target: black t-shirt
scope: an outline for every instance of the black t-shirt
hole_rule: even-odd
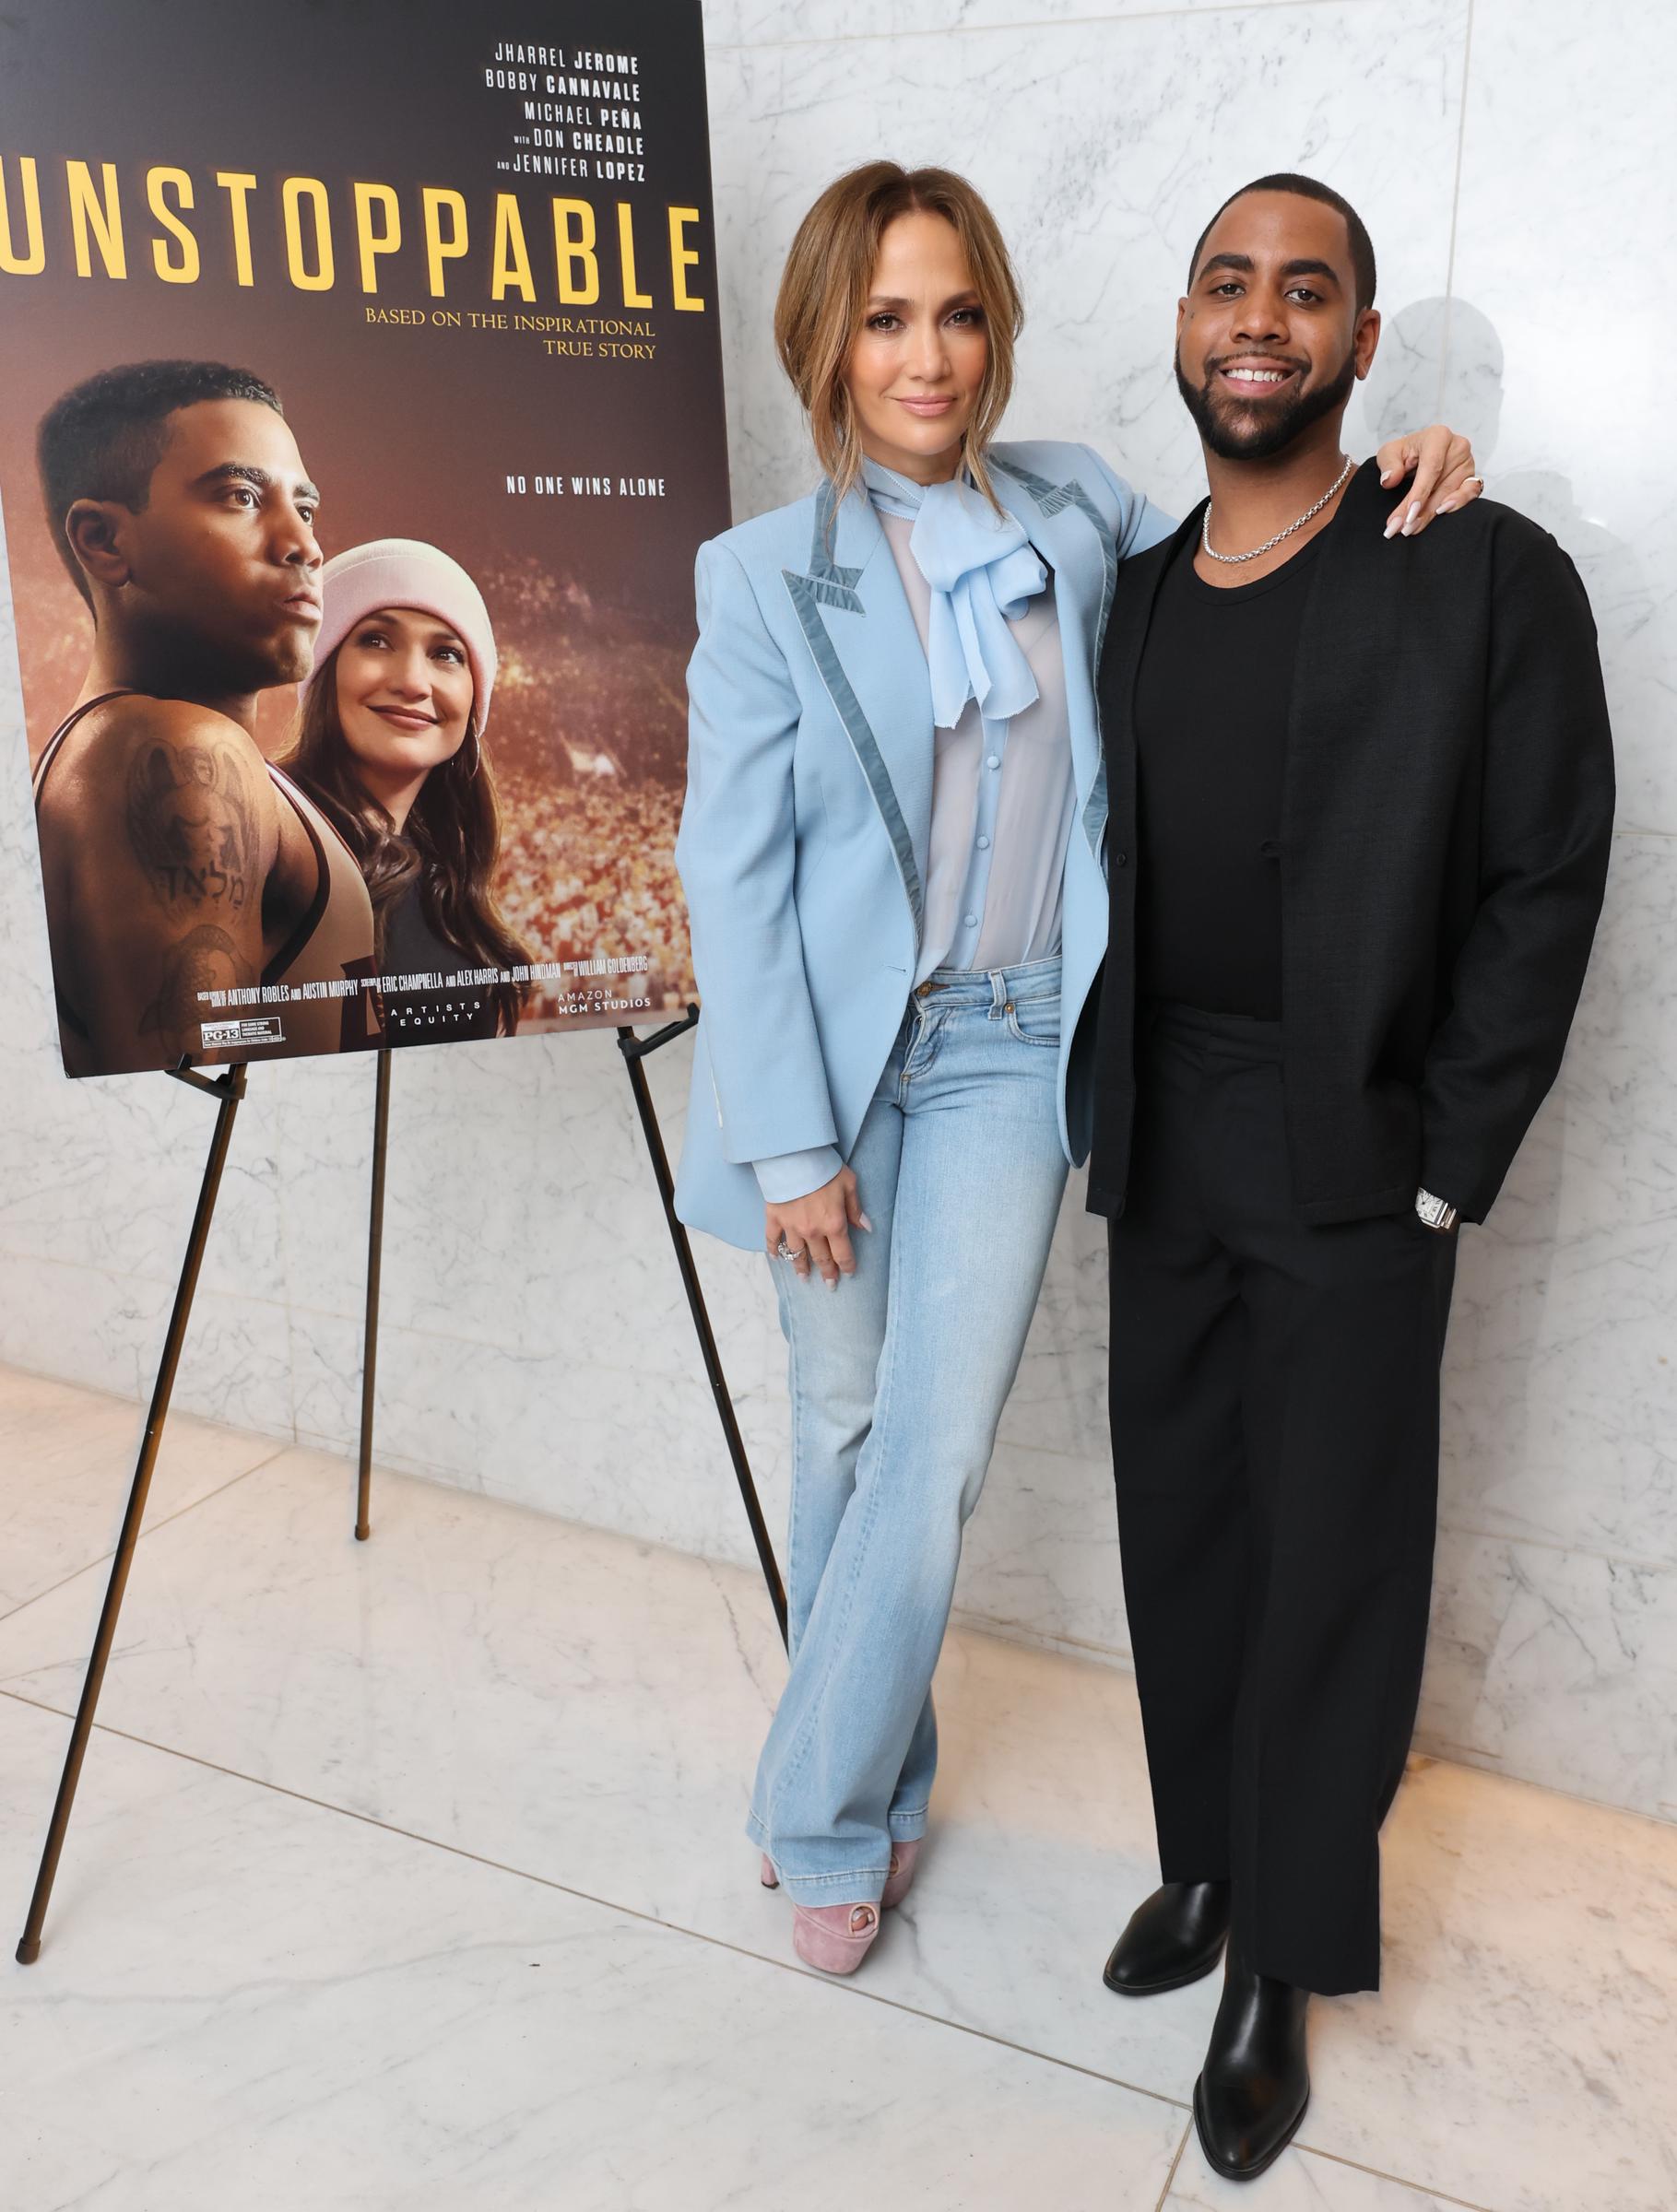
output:
[[[1281,1011],[1281,807],[1292,694],[1303,611],[1312,566],[1332,531],[1331,523],[1274,572],[1250,584],[1223,588],[1205,582],[1193,570],[1197,536],[1185,541],[1160,584],[1139,672],[1135,706],[1139,785],[1137,955],[1140,993],[1218,1012],[1279,1020]]]
[[[384,1042],[390,1046],[492,1038],[497,1034],[499,1010],[488,986],[475,984],[468,986],[447,980],[479,965],[443,939],[431,924],[416,883],[399,895],[387,921],[382,974],[393,983],[406,976],[436,976],[444,980],[410,992],[388,987],[382,992],[385,1027]]]

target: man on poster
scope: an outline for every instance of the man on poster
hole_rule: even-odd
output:
[[[1194,2112],[1209,2162],[1240,2180],[1272,2163],[1304,2116],[1307,1996],[1379,1985],[1379,1828],[1399,1783],[1417,1707],[1429,1610],[1437,1477],[1440,1367],[1460,1219],[1482,1222],[1561,1062],[1602,899],[1613,812],[1611,740],[1590,610],[1571,562],[1545,532],[1489,500],[1403,547],[1388,546],[1377,468],[1342,456],[1342,414],[1378,342],[1373,246],[1352,208],[1312,180],[1281,175],[1245,188],[1220,210],[1197,246],[1177,324],[1177,381],[1203,442],[1211,497],[1169,540],[1123,566],[1099,685],[1110,782],[1110,946],[1101,1006],[1091,1206],[1112,1217],[1112,1426],[1123,1568],[1164,1883],[1134,1912],[1105,1969],[1108,1986],[1129,1996],[1179,1987],[1229,1959]]]
[[[162,1067],[207,1058],[205,1025],[226,994],[313,982],[340,985],[372,974],[372,912],[359,867],[320,810],[264,759],[254,735],[261,693],[308,677],[320,615],[314,491],[273,390],[252,376],[208,362],[153,361],[103,371],[59,398],[40,425],[37,453],[48,522],[62,558],[94,618],[93,653],[77,703],[41,754],[34,786],[64,1059],[70,1074]],[[285,998],[230,1055],[252,1058],[266,1041],[322,1053],[361,1041],[362,994]]]

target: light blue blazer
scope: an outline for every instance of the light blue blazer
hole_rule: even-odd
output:
[[[699,641],[690,666],[690,777],[676,855],[689,906],[702,1011],[676,1202],[681,1219],[746,1249],[762,1247],[764,1211],[752,1161],[830,1145],[848,1159],[903,1018],[918,957],[933,792],[934,730],[927,664],[897,568],[870,500],[859,485],[839,504],[826,483],[808,498],[738,525],[701,547],[697,564]],[[1033,441],[994,446],[988,454],[995,488],[1055,574],[1077,796],[1064,881],[1060,1129],[1069,1159],[1086,1157],[1092,1123],[1087,1052],[1072,1048],[1105,947],[1108,908],[1103,845],[1108,803],[1093,682],[1120,559],[1164,538],[1175,525],[1084,445]]]

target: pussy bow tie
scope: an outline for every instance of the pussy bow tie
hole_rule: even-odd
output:
[[[971,699],[987,719],[1001,721],[1020,712],[1039,697],[1029,662],[1010,628],[1047,582],[1047,571],[1017,518],[994,507],[963,475],[944,483],[922,486],[871,461],[864,464],[864,477],[876,508],[913,521],[909,548],[931,592],[927,650],[936,726],[952,729]]]

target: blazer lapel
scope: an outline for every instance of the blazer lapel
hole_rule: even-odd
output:
[[[1293,682],[1282,794],[1281,842],[1291,863],[1284,880],[1291,942],[1301,944],[1316,919],[1308,902],[1329,877],[1297,864],[1325,851],[1351,859],[1341,811],[1346,795],[1361,782],[1361,776],[1347,780],[1344,763],[1353,755],[1372,773],[1377,724],[1367,712],[1371,686],[1384,695],[1403,696],[1403,670],[1389,655],[1389,640],[1401,632],[1405,582],[1410,564],[1387,542],[1379,521],[1385,502],[1375,462],[1366,462],[1351,482],[1332,525],[1332,544],[1313,562],[1301,618],[1297,669],[1310,672]],[[1391,725],[1403,748],[1411,741],[1408,725],[1400,720]],[[1322,914],[1323,927],[1333,928],[1331,913]],[[1346,651],[1347,639],[1358,641],[1358,651]]]
[[[785,583],[820,675],[867,780],[893,847],[918,937],[923,926],[925,873],[930,833],[934,759],[933,713],[927,664],[896,566],[872,503],[860,485],[837,503],[830,483],[817,494],[811,548],[807,571],[782,571]]]
[[[1003,502],[1027,530],[1033,544],[1054,571],[1056,605],[1064,662],[1068,712],[1080,822],[1097,859],[1107,814],[1106,774],[1093,679],[1116,590],[1119,566],[1116,543],[1105,519],[1075,477],[1059,485],[1006,463],[994,465]]]
[[[1164,576],[1183,546],[1198,532],[1207,501],[1202,500],[1179,526],[1172,537],[1144,555],[1125,564],[1100,662],[1098,689],[1106,771],[1126,800],[1120,819],[1134,820],[1138,754],[1135,709],[1137,685],[1156,599]]]

